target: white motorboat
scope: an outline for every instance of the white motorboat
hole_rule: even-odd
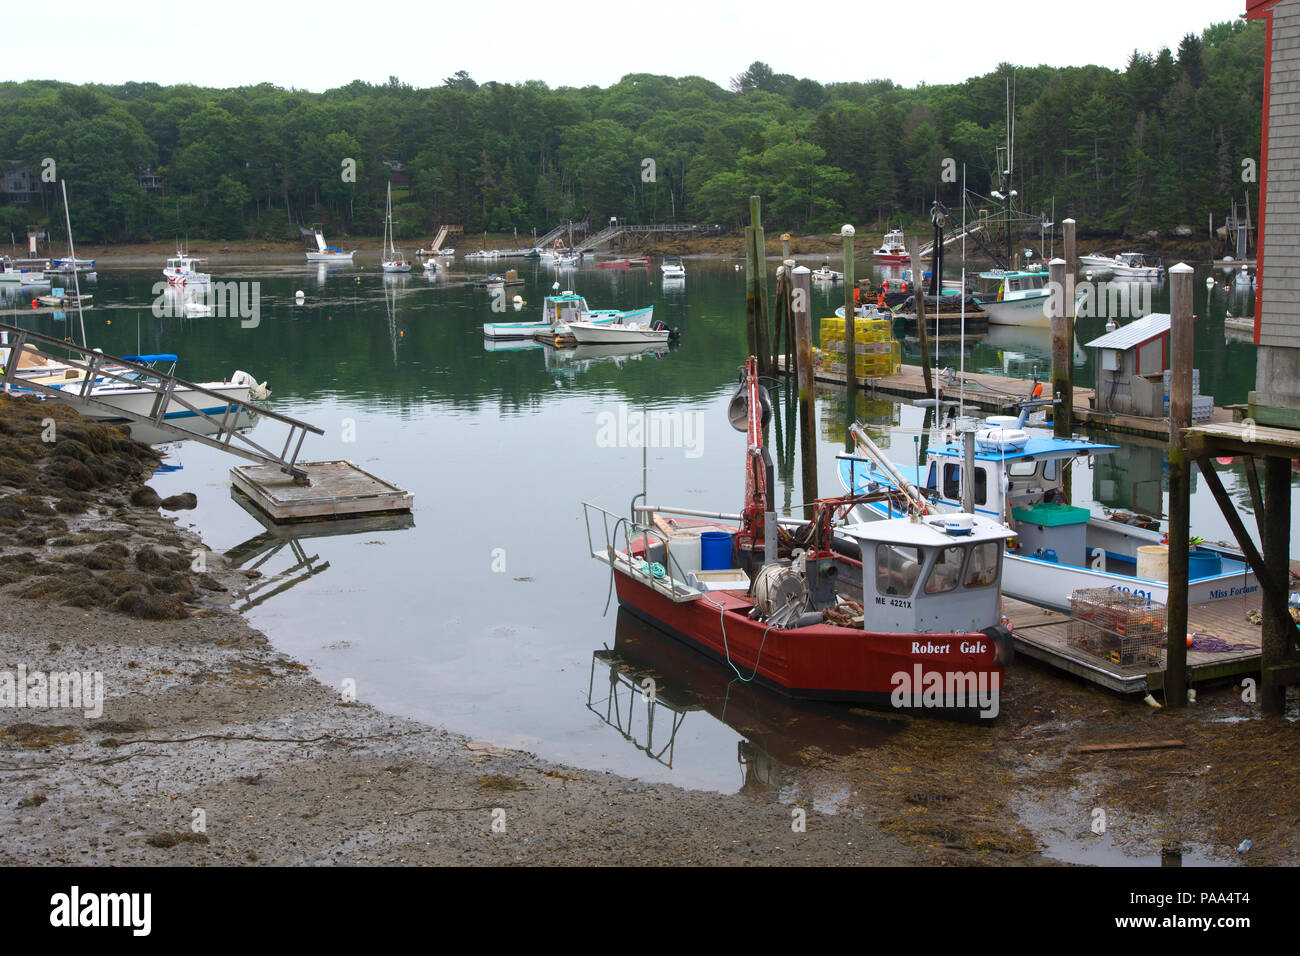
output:
[[[306,253],[307,262],[352,262],[355,250],[345,252],[335,247],[328,246],[323,234],[322,227],[318,224],[313,224],[312,229],[314,238],[318,249]]]
[[[617,310],[591,310],[583,296],[567,290],[558,294],[546,297],[543,302],[543,316],[541,321],[485,323],[483,327],[485,339],[492,340],[527,339],[539,334],[547,335],[566,334],[571,323],[580,321],[598,324],[604,324],[628,320],[649,322],[652,317],[653,307],[625,312]]]
[[[228,408],[246,403],[250,398],[263,399],[269,392],[265,383],[258,383],[247,372],[236,370],[229,381],[197,383],[201,388],[219,393],[224,401],[184,387],[177,387],[170,393],[174,398],[168,405],[163,416],[165,420],[195,418],[197,413],[174,399],[181,399],[208,414],[223,414]],[[135,383],[150,380],[148,373],[119,366],[113,370],[117,378],[100,378],[91,385],[89,396],[99,401],[142,416],[151,416],[159,395],[158,391]],[[164,373],[173,375],[179,358],[172,353],[122,357],[126,361],[155,368],[166,366]],[[125,423],[130,419],[113,415],[111,411],[77,404],[82,415],[92,420],[108,423]],[[62,389],[79,395],[83,389],[80,381],[71,381],[62,385]]]
[[[663,279],[685,278],[686,272],[680,255],[665,255],[661,264],[661,273]]]
[[[1117,446],[1031,434],[1023,428],[1027,411],[1018,416],[991,416],[975,434],[974,474],[967,476],[962,441],[946,434],[921,466],[883,462],[874,455],[841,455],[837,472],[843,488],[865,494],[899,487],[899,478],[922,493],[939,513],[960,513],[967,482],[975,513],[1006,522],[1018,535],[1015,548],[1006,552],[1005,594],[1038,605],[1068,612],[1073,591],[1090,588],[1112,588],[1163,604],[1168,600],[1168,582],[1152,576],[1163,537],[1158,531],[1110,518],[1094,517],[1088,510],[1061,503],[1064,474],[1075,456],[1111,454]],[[1207,603],[1259,593],[1258,582],[1241,553],[1228,548],[1203,545],[1191,567],[1189,602]],[[898,517],[897,508],[881,501],[855,506],[853,517],[861,521]]]
[[[190,256],[179,250],[176,255],[168,260],[163,273],[168,282],[173,285],[191,286],[208,284],[211,278],[210,274],[199,272],[196,266],[207,262],[206,258]]]
[[[844,281],[844,274],[841,272],[836,272],[830,269],[828,265],[825,264],[818,269],[811,272],[811,280],[826,283],[835,283]]]
[[[886,233],[880,247],[874,251],[873,255],[879,262],[895,264],[910,262],[910,256],[906,247],[903,230],[895,229]]]
[[[0,284],[15,287],[25,287],[50,285],[51,281],[42,269],[35,269],[27,267],[24,263],[6,258],[0,263]]]
[[[1146,255],[1134,252],[1118,253],[1109,269],[1115,278],[1145,278],[1152,279],[1161,277],[1164,273],[1164,268],[1160,261],[1159,257]]]
[[[669,340],[671,331],[660,323],[650,323],[653,307],[625,312],[617,322],[572,321],[567,324],[569,332],[579,345],[600,345],[634,343],[663,343]]]
[[[1050,300],[1049,276],[1047,272],[1029,272],[1005,270],[994,270],[979,274],[978,283],[982,290],[975,293],[975,299],[987,316],[990,324],[1050,327],[1050,318],[1047,306]]]

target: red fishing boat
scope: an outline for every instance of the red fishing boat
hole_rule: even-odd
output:
[[[812,521],[782,520],[768,510],[773,466],[763,446],[763,427],[771,412],[752,356],[729,413],[733,425],[746,431],[744,507],[739,515],[635,504],[630,519],[584,503],[592,557],[610,566],[620,606],[706,654],[729,664],[738,677],[794,697],[859,702],[905,709],[996,715],[1004,671],[1012,653],[1012,636],[1000,619],[1002,552],[1012,530],[981,515],[931,515],[922,496],[904,481],[893,489],[816,501]],[[842,523],[854,506],[890,496],[904,517],[853,524]],[[596,522],[603,522],[604,543],[591,540]]]

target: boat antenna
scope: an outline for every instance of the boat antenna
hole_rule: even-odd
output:
[[[84,323],[84,312],[82,308],[81,297],[79,289],[79,277],[70,221],[70,216],[66,188],[66,179],[60,179],[61,184],[70,255],[74,285],[74,291],[76,298],[83,348],[88,348]]]

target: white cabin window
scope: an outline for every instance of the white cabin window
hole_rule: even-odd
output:
[[[893,596],[909,596],[913,591],[921,571],[921,553],[919,548],[880,544],[877,548],[877,589],[879,594]]]
[[[1050,459],[1043,462],[1043,478],[1048,481],[1053,481],[1057,480],[1059,473],[1059,461],[1056,459]]]
[[[1008,472],[1011,477],[1031,477],[1035,474],[1037,467],[1037,463],[1032,460],[1021,460],[1011,462],[1008,467]]]
[[[955,589],[960,582],[965,548],[960,546],[953,546],[941,550],[925,583],[925,594],[940,594]]]
[[[1000,560],[1001,549],[998,541],[980,543],[972,547],[965,575],[965,587],[972,588],[988,586],[996,582],[998,575],[998,564]]]

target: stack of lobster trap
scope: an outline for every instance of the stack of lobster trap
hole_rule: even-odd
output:
[[[1078,589],[1071,594],[1071,616],[1067,630],[1067,643],[1115,665],[1164,668],[1167,631],[1167,612],[1165,606],[1145,598],[1111,588]]]

